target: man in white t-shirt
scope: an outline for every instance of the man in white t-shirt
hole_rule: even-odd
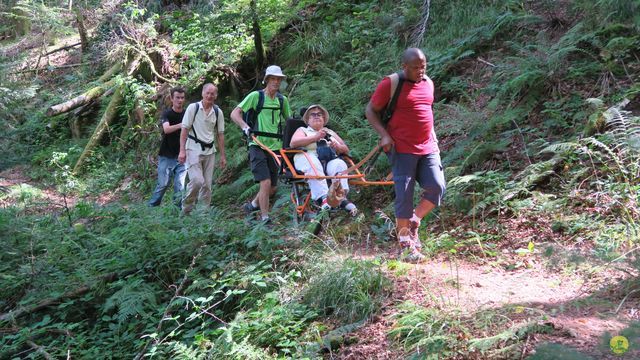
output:
[[[189,178],[185,197],[182,204],[184,214],[190,214],[197,202],[202,206],[209,207],[211,200],[211,190],[216,150],[216,143],[220,154],[219,164],[222,169],[226,166],[226,160],[224,138],[224,115],[215,102],[217,98],[217,87],[209,82],[203,86],[201,101],[189,105],[186,110],[182,122],[182,127],[180,137],[180,149],[178,161],[185,164]]]

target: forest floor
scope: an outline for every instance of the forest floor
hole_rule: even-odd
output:
[[[407,355],[391,342],[389,332],[397,326],[398,304],[408,301],[426,308],[433,309],[451,319],[452,327],[458,322],[462,324],[459,336],[481,338],[510,328],[514,330],[530,320],[545,326],[552,331],[537,333],[531,333],[520,339],[524,344],[519,359],[534,354],[537,346],[543,343],[556,343],[577,351],[587,359],[638,359],[640,355],[638,351],[629,351],[621,356],[613,353],[604,339],[607,334],[616,335],[640,319],[640,299],[624,289],[635,270],[628,264],[616,261],[608,262],[586,255],[584,251],[557,243],[535,245],[539,249],[527,254],[518,253],[505,249],[496,257],[489,259],[439,255],[419,264],[405,266],[388,271],[388,275],[393,281],[393,292],[380,313],[354,334],[358,341],[341,349],[332,359],[397,359]],[[356,255],[365,258],[380,257],[379,251],[386,251],[389,258],[397,257],[391,243],[388,249],[362,250]],[[477,353],[477,359],[487,358],[486,354]],[[470,331],[464,335],[463,327]],[[468,353],[459,358],[468,358]],[[514,358],[506,354],[505,358]]]
[[[505,247],[495,256],[489,258],[456,254],[439,254],[417,265],[396,262],[390,265],[397,256],[395,243],[358,245],[343,249],[346,256],[368,259],[378,258],[387,259],[385,270],[393,283],[393,289],[380,312],[352,334],[355,341],[326,356],[331,359],[396,359],[409,355],[389,334],[397,325],[400,304],[407,302],[435,311],[450,321],[450,332],[458,332],[458,338],[482,338],[511,329],[516,329],[533,320],[551,331],[529,333],[515,341],[521,344],[520,359],[534,353],[538,345],[549,342],[563,345],[578,351],[588,359],[630,359],[640,357],[640,352],[630,351],[621,356],[613,354],[602,339],[607,333],[615,335],[640,318],[640,298],[631,295],[626,285],[636,272],[630,265],[620,261],[604,262],[588,255],[588,251],[565,245],[561,242],[536,244],[536,249],[525,254]],[[31,188],[38,194],[28,210],[39,213],[60,212],[64,209],[65,198],[53,187],[43,187],[26,175],[27,167],[15,167],[0,173],[0,189]],[[118,189],[83,200],[103,205],[118,200]],[[0,197],[0,207],[15,205],[15,196]],[[66,197],[66,206],[73,207],[80,199],[73,197]],[[475,353],[478,359],[487,357],[467,348],[463,359]],[[544,231],[530,227],[524,231]]]

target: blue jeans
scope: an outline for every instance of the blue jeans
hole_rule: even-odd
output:
[[[171,178],[173,175],[173,183],[174,187],[173,200],[177,206],[181,206],[182,191],[183,191],[186,175],[186,169],[184,165],[177,162],[177,158],[170,158],[162,156],[159,156],[158,165],[158,180],[157,185],[149,202],[149,206],[156,206],[160,205],[162,199],[170,183]]]

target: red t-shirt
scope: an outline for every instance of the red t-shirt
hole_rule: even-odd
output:
[[[430,78],[416,83],[405,80],[397,101],[393,114],[387,126],[387,130],[394,141],[396,152],[420,155],[430,154],[439,152],[436,135],[433,126],[434,122],[432,108],[434,97],[434,85]],[[377,108],[386,106],[390,100],[391,83],[389,77],[385,77],[378,85],[371,99],[372,105]]]

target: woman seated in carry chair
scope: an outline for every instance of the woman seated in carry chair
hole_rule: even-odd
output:
[[[290,148],[304,148],[307,153],[299,153],[294,156],[294,167],[307,176],[329,176],[334,176],[348,168],[346,162],[336,156],[349,153],[349,149],[345,142],[332,130],[326,128],[329,118],[328,111],[320,105],[310,105],[303,115],[303,120],[307,126],[298,128],[293,135],[290,142]],[[308,178],[307,182],[310,188],[312,199],[324,209],[330,209],[331,205],[326,201],[329,190],[326,179],[318,179]],[[346,194],[349,190],[347,178],[338,180],[345,193],[345,198],[338,206],[346,210],[354,217],[357,213],[357,207],[346,199]],[[331,179],[333,184],[339,179]]]

